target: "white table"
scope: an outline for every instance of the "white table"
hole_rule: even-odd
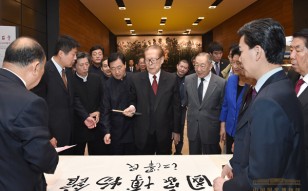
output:
[[[213,180],[221,174],[222,165],[226,164],[232,155],[183,155],[181,156],[175,155],[169,156],[60,156],[59,164],[54,175],[46,174],[46,178],[48,186],[47,191],[64,190],[76,190],[87,191],[104,190],[125,191],[140,190],[163,191],[179,191],[200,190],[211,191],[214,189],[209,185],[213,184]]]

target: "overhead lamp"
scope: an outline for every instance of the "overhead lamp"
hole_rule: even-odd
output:
[[[160,25],[165,25],[167,18],[168,17],[162,17],[160,23]]]
[[[157,34],[162,34],[163,30],[161,29],[159,29]]]
[[[130,30],[130,34],[132,35],[136,35],[135,30]]]
[[[171,9],[171,8],[173,1],[174,0],[166,0],[165,2],[164,9]]]
[[[132,26],[132,22],[131,22],[130,18],[124,18],[125,22],[126,22],[127,26]]]
[[[187,30],[182,33],[183,34],[187,34],[185,35],[190,34],[191,30],[192,29],[186,29]]]
[[[124,4],[123,0],[115,0],[118,6],[119,10],[126,10],[125,4]]]
[[[200,21],[201,21],[205,18],[203,17],[198,17],[198,19],[191,25],[198,25]]]
[[[209,9],[214,9],[224,0],[215,0],[215,2],[210,5],[212,6],[209,6]]]

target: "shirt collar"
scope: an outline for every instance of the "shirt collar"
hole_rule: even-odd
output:
[[[161,71],[162,70],[160,70],[155,74],[156,77],[157,83],[160,77]],[[149,74],[149,78],[152,79],[153,79],[153,76],[155,75],[148,73]]]
[[[84,81],[82,82],[87,82],[88,73],[85,77],[79,75],[76,71],[76,75]]]
[[[255,88],[256,92],[260,92],[259,91],[266,81],[274,74],[284,69],[281,68],[283,67],[280,67],[273,69],[261,76],[257,82],[255,86]]]
[[[58,64],[55,60],[53,56],[51,59],[54,64],[60,75],[62,75],[62,70],[66,68],[62,68],[60,64]]]
[[[23,83],[25,87],[27,87],[26,84],[26,82],[18,75],[14,72],[8,69],[3,67],[2,69],[4,69],[12,73],[20,79]]]

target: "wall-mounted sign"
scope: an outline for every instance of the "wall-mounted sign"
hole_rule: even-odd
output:
[[[0,67],[1,69],[5,53],[6,48],[16,39],[17,35],[17,27],[13,26],[0,26]]]

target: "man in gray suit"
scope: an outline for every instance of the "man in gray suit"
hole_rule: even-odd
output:
[[[225,80],[216,75],[211,74],[212,62],[210,55],[207,53],[202,52],[196,56],[195,65],[195,69],[196,73],[190,75],[185,78],[185,86],[187,97],[187,103],[188,107],[187,114],[187,127],[189,143],[189,154],[220,154],[221,150],[219,145],[220,135],[219,136],[220,128],[219,117],[224,96]]]

